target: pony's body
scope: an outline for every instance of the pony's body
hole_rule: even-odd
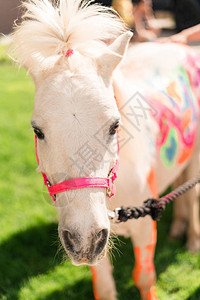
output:
[[[46,174],[51,183],[61,182],[65,179],[81,177],[107,177],[117,157],[115,129],[119,126],[120,114],[123,123],[120,132],[120,165],[116,187],[117,191],[114,199],[108,200],[105,189],[97,188],[88,188],[57,194],[56,199],[59,215],[59,233],[61,241],[74,264],[84,264],[94,265],[99,259],[99,265],[92,267],[93,275],[96,271],[94,286],[95,298],[111,300],[116,299],[116,292],[112,275],[112,269],[107,255],[101,259],[105,252],[110,228],[115,233],[132,237],[136,261],[133,276],[136,285],[140,290],[143,299],[156,299],[154,286],[155,276],[153,260],[156,241],[156,224],[148,217],[138,220],[132,220],[122,224],[109,223],[107,210],[122,206],[141,205],[144,200],[161,192],[169,185],[187,168],[185,177],[195,175],[199,167],[198,162],[199,145],[197,140],[199,123],[199,100],[196,95],[199,82],[199,74],[197,70],[197,58],[192,51],[181,46],[171,45],[148,44],[129,49],[126,60],[118,67],[131,36],[125,29],[116,17],[112,17],[98,7],[84,5],[80,8],[80,0],[62,0],[59,9],[53,8],[47,0],[32,0],[25,4],[27,10],[22,25],[17,28],[14,34],[14,44],[21,63],[30,71],[36,86],[36,96],[32,124],[38,137],[39,170]],[[199,226],[197,205],[190,205],[192,220],[189,230],[194,250],[199,249]],[[194,203],[197,198],[192,190],[190,198]],[[66,54],[69,49],[73,49],[70,55]],[[108,47],[107,42],[115,41]]]
[[[200,105],[199,92],[200,73],[198,67],[200,63],[199,57],[188,47],[181,46],[176,44],[147,44],[133,46],[129,49],[125,60],[121,66],[121,74],[118,73],[114,87],[118,101],[120,110],[123,120],[133,136],[132,144],[135,163],[137,167],[133,169],[138,173],[137,177],[140,176],[140,168],[142,173],[141,177],[146,178],[152,167],[156,169],[157,176],[158,192],[160,194],[173,182],[185,167],[188,162],[195,147],[198,149],[196,138],[199,122],[199,107]],[[147,115],[138,107],[137,96],[143,104]],[[148,147],[147,153],[144,148],[142,153],[140,152],[143,145]],[[131,105],[136,115],[131,114]],[[121,95],[117,96],[118,89]],[[125,107],[129,105],[129,109]]]
[[[196,175],[199,169],[199,155],[200,143],[196,138],[199,134],[199,72],[198,68],[199,58],[190,48],[173,44],[168,45],[158,44],[144,44],[137,46],[132,46],[128,51],[127,57],[114,78],[114,87],[124,126],[134,136],[120,151],[120,168],[118,173],[117,190],[116,197],[107,205],[111,209],[122,206],[142,206],[143,200],[164,192],[167,187],[174,182],[185,169],[184,181]],[[116,225],[112,225],[113,232],[122,235],[131,237],[135,248],[136,263],[133,274],[133,278],[144,299],[155,299],[154,290],[150,288],[154,275],[153,258],[156,232],[155,225],[150,219],[146,218],[145,220],[133,220]],[[189,218],[188,247],[193,251],[197,251],[200,245],[199,236],[199,225],[198,192],[192,191],[189,196],[189,207],[182,202],[176,210],[179,218],[175,219],[175,227],[171,229],[175,232],[175,236],[179,236],[185,228],[185,223]],[[105,287],[105,295],[109,293],[108,299],[115,299],[115,293],[114,289],[108,293],[108,285],[113,288],[113,283],[111,277],[109,283],[105,279],[105,274],[101,277],[102,270],[100,265],[96,271],[100,270],[100,283],[96,285]],[[137,98],[143,103],[145,108],[149,109],[146,116],[139,107]],[[138,114],[140,123],[136,123]],[[151,170],[155,171],[155,177]],[[109,266],[108,260],[105,264]],[[126,132],[124,138],[127,138]],[[102,289],[98,288],[100,293]]]

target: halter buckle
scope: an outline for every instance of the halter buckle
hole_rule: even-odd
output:
[[[108,215],[108,216],[110,219],[115,221],[116,223],[118,221],[119,213],[119,211],[122,209],[120,208],[116,208],[116,209],[112,211],[110,210],[107,211]]]
[[[47,187],[51,187],[51,184],[49,180],[46,180]]]
[[[112,192],[110,188],[107,188],[106,191],[107,196],[110,198],[112,196]]]
[[[114,196],[115,190],[114,181],[110,179],[110,183],[108,188],[106,189],[106,193],[109,198],[112,198],[110,197]]]

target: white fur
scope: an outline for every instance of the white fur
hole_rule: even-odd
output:
[[[13,36],[13,47],[20,64],[26,67],[30,72],[35,82],[36,88],[35,104],[32,120],[33,126],[38,127],[42,130],[45,136],[45,140],[38,140],[38,153],[40,164],[38,170],[44,172],[52,184],[71,178],[94,176],[107,177],[117,157],[116,136],[109,136],[109,128],[120,116],[114,96],[114,90],[120,108],[137,90],[136,82],[138,74],[133,79],[135,65],[126,62],[124,66],[124,76],[119,70],[113,75],[114,70],[122,59],[131,35],[125,32],[125,27],[119,18],[110,11],[97,5],[88,6],[87,1],[73,0],[61,0],[59,5],[54,7],[48,0],[28,0],[22,5],[26,9],[21,25],[16,26]],[[144,199],[152,196],[146,181],[149,172],[154,165],[158,176],[158,187],[159,193],[179,175],[185,166],[175,166],[170,169],[165,167],[157,157],[156,150],[150,143],[157,141],[158,127],[155,121],[151,119],[142,119],[139,132],[133,132],[134,137],[126,146],[122,147],[120,155],[121,161],[118,176],[116,197],[107,203],[106,190],[99,188],[88,188],[57,194],[57,203],[59,215],[59,234],[62,242],[66,249],[63,232],[71,233],[69,240],[74,242],[74,253],[68,252],[74,264],[95,264],[105,253],[105,249],[99,254],[92,258],[87,256],[89,249],[97,244],[100,238],[99,234],[103,230],[110,230],[110,224],[107,214],[107,207],[113,209],[122,205],[141,205]],[[155,272],[152,267],[150,273],[147,268],[153,264],[153,250],[149,253],[147,246],[155,247],[155,238],[152,238],[153,226],[150,217],[144,219],[134,220],[118,225],[111,224],[114,232],[131,237],[135,246],[141,248],[141,257],[135,258],[142,267],[141,273],[136,283],[141,290],[141,294],[144,300],[150,295],[153,300],[155,295],[153,288],[155,280]],[[107,256],[97,267],[98,278],[97,289],[101,299],[116,300],[116,293],[111,273],[111,268]],[[87,143],[97,155],[98,159],[90,155],[87,160],[77,154],[83,147]],[[133,131],[132,124],[123,119],[123,125],[129,132]],[[68,57],[63,56],[62,52],[72,48],[75,53]],[[167,67],[162,66],[163,75],[169,75],[168,67],[172,65],[166,63]],[[166,57],[170,60],[168,48],[165,48]],[[175,60],[179,55],[178,47],[175,51]],[[129,59],[134,58],[131,50]],[[93,167],[87,165],[90,159]],[[121,132],[122,139],[125,132]],[[80,175],[80,165],[82,170]]]
[[[47,0],[29,0],[22,3],[22,6],[25,10],[22,23],[16,26],[13,38],[14,51],[18,59],[20,64],[32,71],[36,64],[41,64],[49,57],[57,55],[63,51],[72,48],[87,56],[91,57],[96,56],[98,52],[105,52],[108,48],[105,42],[109,42],[114,40],[118,36],[125,31],[125,25],[115,14],[112,9],[106,8],[99,5],[89,5],[91,1],[71,0],[60,0],[58,5],[54,6]]]

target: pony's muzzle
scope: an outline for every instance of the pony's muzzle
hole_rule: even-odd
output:
[[[71,232],[67,230],[63,230],[62,233],[62,237],[63,245],[66,251],[72,259],[75,264],[91,264],[95,263],[98,259],[104,252],[108,239],[108,229],[101,229],[94,233],[92,233],[85,239],[83,239],[79,233]]]

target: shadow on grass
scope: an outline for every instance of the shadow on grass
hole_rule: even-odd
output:
[[[48,270],[61,262],[60,258],[55,256],[57,249],[57,245],[52,245],[52,233],[55,233],[56,237],[57,228],[57,224],[52,223],[47,225],[46,224],[42,224],[38,226],[32,227],[24,231],[11,236],[8,240],[4,241],[0,246],[0,298],[4,296],[8,299],[12,299],[13,300],[18,299],[17,295],[20,288],[24,281],[28,280],[31,276],[36,276],[39,274],[47,272]]]
[[[56,255],[58,247],[58,243],[53,241],[57,238],[57,223],[52,223],[50,224],[42,224],[35,226],[11,236],[8,240],[4,241],[0,246],[0,299],[13,300],[19,299],[19,292],[24,283],[28,281],[31,278],[46,273],[62,263],[62,254],[58,254]],[[72,285],[66,283],[66,289],[56,291],[50,295],[41,297],[40,299],[66,299],[73,300],[77,299],[77,294],[79,295],[79,299],[91,299],[92,291],[92,284],[90,280],[81,280]]]
[[[200,288],[198,288],[193,294],[186,299],[187,300],[196,300],[200,299]]]
[[[78,281],[74,284],[71,286],[68,285],[67,287],[61,290],[54,291],[54,292],[42,298],[42,300],[56,300],[54,299],[61,300],[93,300],[93,297],[91,291],[92,289],[90,280],[84,279],[85,280]]]
[[[18,293],[23,283],[31,277],[44,273],[61,263],[61,257],[55,255],[57,251],[57,245],[52,245],[53,235],[57,236],[57,224],[52,223],[47,225],[42,224],[31,228],[12,236],[0,246],[0,298],[5,296],[7,300],[13,300],[18,299]],[[131,241],[120,237],[121,245],[116,246],[122,255],[115,252],[113,261],[115,266],[114,275],[118,292],[118,300],[140,299],[138,290],[133,286],[132,279],[132,271],[134,263],[134,257]],[[166,269],[170,264],[174,262],[176,256],[174,255],[175,251],[183,252],[184,246],[184,241],[173,243],[168,241],[167,236],[171,222],[172,208],[169,206],[158,226],[158,241],[155,259],[156,270],[158,275]],[[74,300],[78,298],[82,300],[91,299],[91,283],[86,278],[71,285],[66,285],[66,288],[57,290],[41,299],[47,300],[62,299]],[[187,299],[196,299],[195,295]],[[199,295],[199,290],[195,292]]]

